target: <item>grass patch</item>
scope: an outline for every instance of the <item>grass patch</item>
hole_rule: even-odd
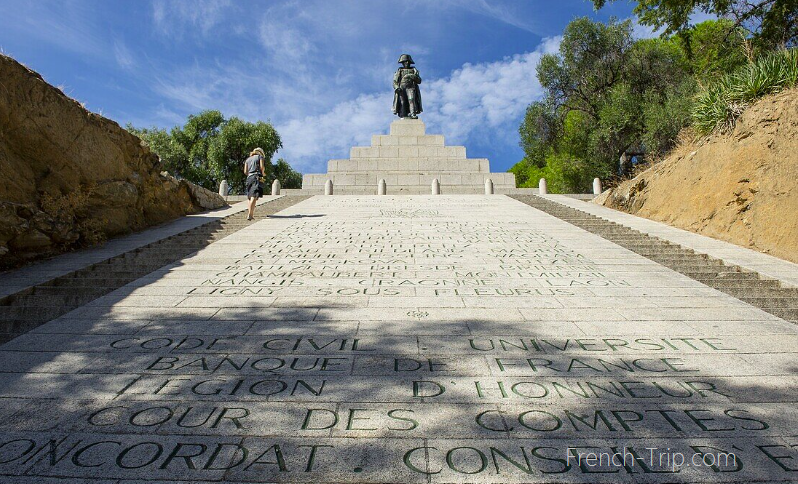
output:
[[[699,94],[693,111],[694,126],[698,133],[706,135],[712,132],[727,132],[733,128],[737,119],[749,104],[762,97],[798,85],[798,49],[794,48],[775,52],[765,55],[718,80]]]

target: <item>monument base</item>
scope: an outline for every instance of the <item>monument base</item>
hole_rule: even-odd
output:
[[[351,147],[349,159],[329,159],[327,174],[304,174],[302,189],[294,191],[284,190],[288,194],[325,194],[324,188],[327,181],[332,181],[334,194],[359,195],[374,195],[381,180],[385,181],[387,194],[396,195],[431,194],[433,181],[438,180],[441,194],[484,194],[486,181],[491,180],[494,193],[505,194],[536,193],[534,189],[516,189],[514,173],[491,173],[488,158],[467,159],[465,146],[446,146],[443,135],[426,135],[424,122],[419,119],[403,118],[391,123],[389,135],[373,135],[370,147]]]

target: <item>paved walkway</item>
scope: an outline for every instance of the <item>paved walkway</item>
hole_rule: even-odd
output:
[[[2,482],[281,482],[765,482],[798,481],[798,327],[506,196],[314,197],[240,231],[0,347],[0,478]]]

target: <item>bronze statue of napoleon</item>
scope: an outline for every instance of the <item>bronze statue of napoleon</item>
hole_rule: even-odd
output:
[[[398,62],[402,65],[395,74],[393,79],[394,97],[392,112],[401,118],[406,118],[417,119],[419,113],[423,111],[420,91],[418,86],[421,82],[421,78],[418,70],[413,66],[414,62],[409,54],[402,54]]]

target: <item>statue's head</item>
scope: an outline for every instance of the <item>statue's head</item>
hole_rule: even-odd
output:
[[[414,64],[414,61],[413,61],[411,56],[407,54],[402,54],[397,62],[406,66],[408,66]]]

